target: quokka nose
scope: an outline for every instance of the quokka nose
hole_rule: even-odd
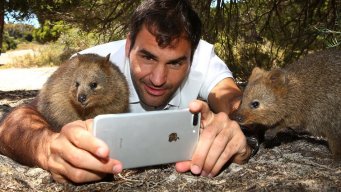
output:
[[[84,94],[80,94],[78,97],[78,101],[83,104],[87,99],[87,96]]]

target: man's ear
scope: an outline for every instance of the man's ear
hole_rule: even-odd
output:
[[[130,33],[127,34],[127,35],[125,47],[125,51],[126,57],[130,58],[129,57],[130,50],[131,44],[131,40],[130,36],[131,38]]]

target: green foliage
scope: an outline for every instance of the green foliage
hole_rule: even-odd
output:
[[[62,32],[59,38],[56,42],[56,44],[58,44],[63,47],[63,52],[60,56],[61,60],[65,60],[69,58],[73,54],[84,49],[91,47],[97,44],[104,43],[103,39],[100,38],[100,35],[93,32],[86,32],[78,28],[73,27],[73,28],[69,27],[68,29]]]
[[[15,49],[17,46],[17,42],[16,42],[14,37],[12,37],[7,33],[9,32],[5,32],[3,37],[2,48],[3,52],[5,52],[11,49]]]
[[[59,38],[63,31],[65,31],[68,29],[67,25],[65,25],[63,21],[52,22],[48,20],[46,20],[44,24],[39,28],[35,30],[34,29],[33,36],[34,38],[37,42],[44,43],[55,41]]]
[[[74,54],[79,51],[95,45],[99,43],[104,43],[100,39],[98,35],[94,33],[88,33],[83,31],[78,28],[73,28],[64,25],[63,29],[60,34],[58,39],[56,41],[38,45],[37,44],[38,48],[29,48],[35,50],[36,55],[27,55],[23,57],[16,58],[14,62],[10,65],[20,67],[30,67],[53,66],[57,66],[66,60],[70,58],[70,56]]]
[[[252,68],[256,66],[268,69],[274,67],[281,67],[312,51],[326,48],[326,40],[329,45],[337,45],[340,40],[340,36],[335,33],[327,35],[326,31],[322,33],[315,29],[317,26],[333,30],[333,32],[341,31],[341,26],[337,19],[339,14],[340,1],[327,0],[319,1],[261,0],[237,1],[217,1],[216,5],[208,10],[202,10],[199,4],[200,0],[192,0],[199,10],[199,13],[203,19],[203,38],[216,45],[218,55],[224,60],[235,75],[237,79],[244,81],[250,75]]]
[[[33,40],[33,38],[32,33],[34,29],[33,26],[24,24],[16,24],[8,23],[10,24],[5,24],[4,29],[3,40],[2,45],[3,47],[3,51],[5,51],[16,48],[18,44],[25,42],[32,42]]]
[[[101,43],[100,36],[101,35],[91,32],[85,32],[78,28],[72,28],[70,27],[69,29],[62,32],[57,42],[57,43],[64,44],[66,48],[71,49],[84,49],[92,46],[96,44]]]
[[[319,34],[319,39],[320,41],[324,41],[327,47],[341,47],[341,15],[337,15],[337,19],[334,26],[331,26],[334,28],[328,28],[325,26],[320,24],[320,26],[315,26],[314,28]]]
[[[341,38],[341,29],[340,12],[341,2],[333,0],[311,1],[267,0],[240,0],[220,1],[212,0],[208,1],[196,0],[190,0],[197,11],[203,22],[203,39],[215,45],[217,54],[225,61],[238,80],[245,81],[250,74],[253,67],[257,66],[267,69],[274,67],[281,67],[312,51],[323,49],[329,46],[340,46]],[[90,0],[70,0],[66,1],[54,0],[44,2],[40,1],[7,1],[5,7],[25,13],[34,12],[38,17],[40,22],[44,22],[43,26],[34,33],[34,37],[41,43],[54,41],[62,47],[64,51],[61,57],[63,59],[80,50],[96,44],[124,38],[127,32],[127,24],[133,11],[141,1],[131,0],[119,0],[115,1],[107,0],[96,1]],[[28,14],[18,14],[23,17]],[[61,24],[55,22],[62,20]]]

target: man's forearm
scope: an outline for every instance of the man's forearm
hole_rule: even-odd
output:
[[[0,153],[9,157],[23,164],[30,166],[38,166],[46,169],[47,158],[49,153],[48,148],[50,141],[51,135],[54,133],[48,129],[48,123],[44,119],[39,113],[34,106],[30,105],[25,105],[15,109],[6,116],[2,121],[0,125]]]
[[[240,90],[232,78],[226,78],[217,84],[212,90],[209,96],[209,104],[212,111],[216,113],[220,112],[224,112],[228,115],[230,114],[239,107],[241,96],[242,94]]]

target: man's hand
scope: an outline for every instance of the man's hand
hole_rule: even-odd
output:
[[[191,161],[179,162],[175,165],[178,172],[185,172],[190,170],[194,174],[199,174],[203,176],[213,176],[217,175],[224,165],[228,162],[234,162],[240,164],[245,163],[248,159],[251,153],[251,150],[247,144],[246,139],[237,122],[230,120],[226,113],[221,112],[217,114],[214,114],[206,103],[202,101],[197,100],[189,104],[189,109],[194,113],[201,112],[201,132],[198,144]]]
[[[107,174],[110,173],[116,174],[122,172],[122,165],[119,161],[109,158],[109,148],[104,142],[96,138],[92,134],[92,120],[88,120],[86,121],[75,121],[64,126],[59,134],[56,134],[50,144],[50,154],[47,163],[47,169],[51,172],[54,179],[58,182],[62,182],[71,181],[77,183],[81,183],[100,180]]]

